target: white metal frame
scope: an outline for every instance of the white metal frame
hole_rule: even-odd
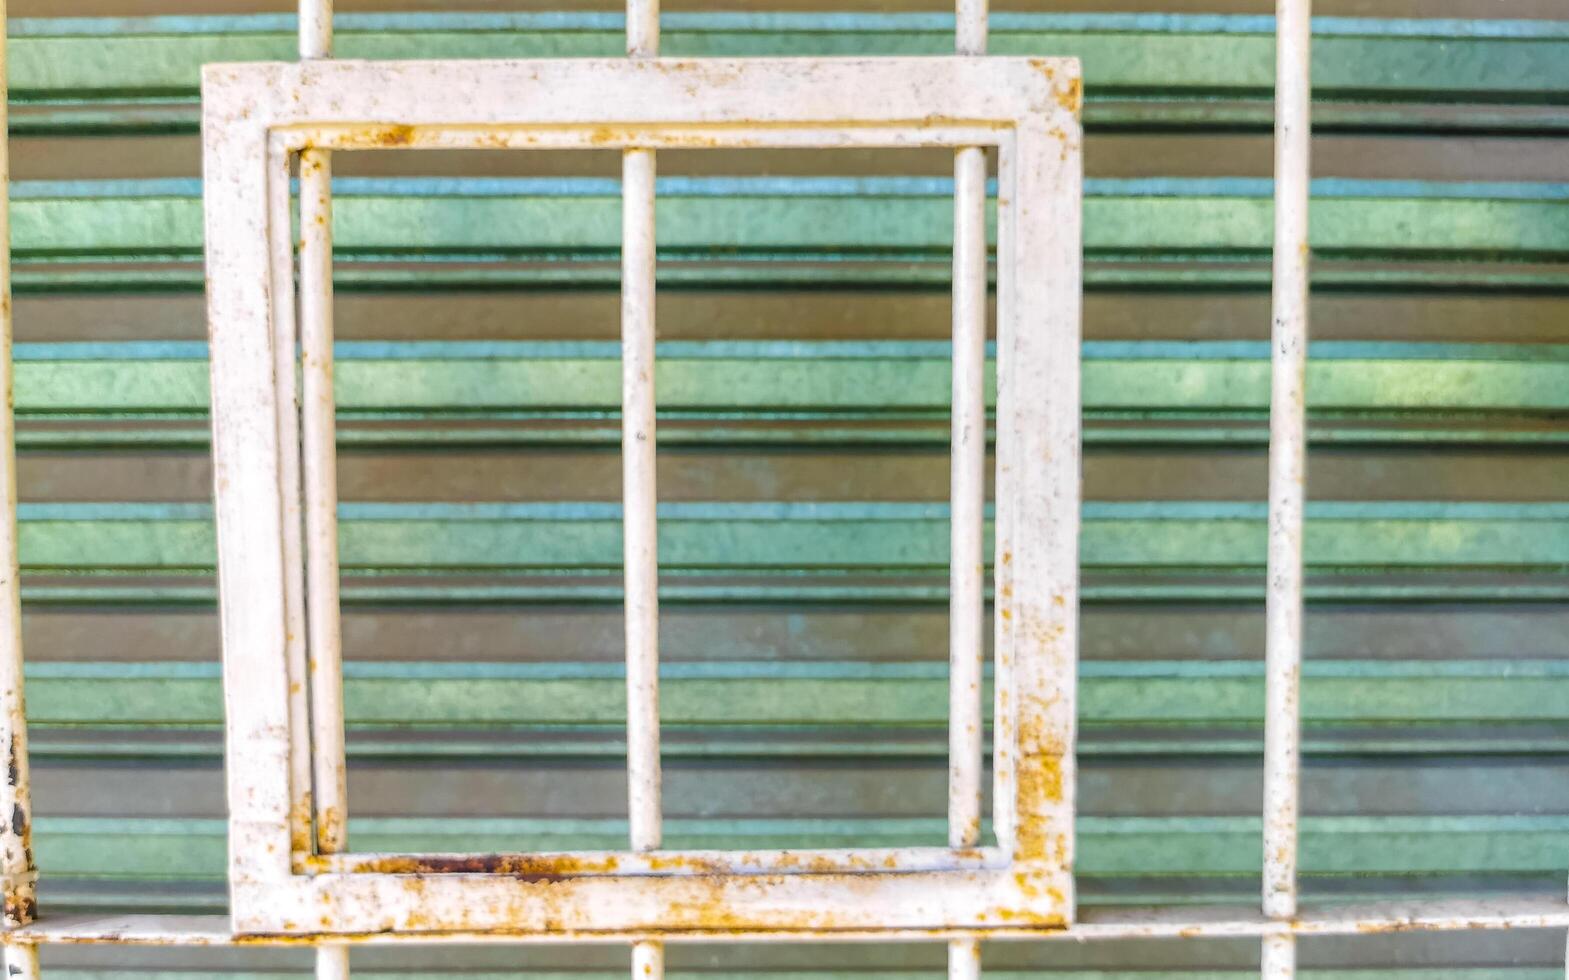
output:
[[[1414,931],[1569,927],[1569,906],[1560,898],[1525,896],[1297,908],[1302,503],[1305,450],[1303,367],[1306,352],[1310,0],[1277,0],[1277,132],[1269,560],[1263,907],[1084,908],[1062,929],[1017,922],[974,928],[920,928],[821,922],[799,929],[732,927],[634,934],[634,977],[663,975],[663,940],[710,941],[815,939],[946,941],[951,979],[979,976],[978,940],[1093,941],[1145,938],[1262,938],[1264,976],[1285,979],[1295,974],[1295,937]],[[231,743],[231,761],[271,750],[272,783],[241,786],[236,811],[248,820],[232,858],[249,881],[279,881],[303,855],[314,869],[342,867],[346,847],[333,538],[332,479],[330,147],[284,142],[301,152],[300,342],[304,416],[292,413],[294,357],[280,345],[267,378],[274,337],[254,322],[238,355],[254,360],[223,401],[244,405],[273,398],[280,411],[249,416],[237,449],[301,445],[303,454],[271,457],[281,484],[250,488],[277,505],[251,514],[276,534],[277,553],[258,552],[274,585],[266,613],[288,624],[291,643],[266,629],[254,639],[300,683],[297,694],[246,715],[248,724],[285,723],[241,733]],[[980,584],[974,540],[977,480],[985,475],[976,351],[984,334],[984,162],[974,147],[989,143],[984,126],[969,135],[955,131],[954,486],[950,844],[948,852],[878,852],[899,861],[974,853],[974,867],[955,861],[899,874],[904,882],[956,872],[972,884],[991,856],[977,850],[980,808]],[[0,418],[0,741],[7,745],[10,777],[1,783],[0,880],[4,887],[6,972],[17,980],[39,977],[38,945],[85,943],[210,946],[295,945],[300,937],[242,934],[220,916],[35,917],[16,553],[14,443],[8,397]],[[665,876],[661,861],[677,856],[706,873],[705,856],[772,890],[784,855],[674,855],[659,853],[657,729],[649,725],[628,758],[635,840],[629,854],[574,856],[598,887],[619,877],[601,875],[613,859],[620,877]],[[637,140],[625,128],[609,127],[606,145],[623,147],[626,179],[626,336],[630,363],[646,363],[652,324],[653,149],[674,142],[675,129]],[[298,924],[318,947],[317,977],[348,977],[348,944],[525,943],[604,939],[603,933],[477,929],[337,934],[324,905],[317,920]],[[652,390],[635,375],[629,384],[627,496],[651,504]],[[629,691],[635,712],[657,720],[657,650],[642,618],[629,617]],[[230,217],[264,242],[269,222],[287,211],[287,173],[273,165],[261,190]],[[300,55],[307,62],[331,57],[332,0],[300,0]],[[10,279],[4,179],[0,179],[0,381],[10,387]],[[651,58],[658,47],[658,0],[628,0],[628,55]],[[986,48],[986,0],[957,0],[956,53],[978,57]],[[291,291],[287,250],[274,242],[274,270],[225,294],[228,302]],[[360,130],[354,145],[425,143],[436,131],[385,124]],[[1000,422],[1038,422],[1010,396],[1042,380],[1002,374]],[[654,606],[647,575],[657,556],[637,554],[629,537],[629,595]],[[1077,291],[1009,290],[1010,302],[1078,303]],[[999,500],[1013,478],[1019,446],[999,443]],[[1071,754],[1065,754],[1065,804],[1050,815],[1058,824],[1071,819]],[[996,580],[1000,591],[1032,582],[1001,561]],[[1003,167],[1003,201],[1033,190]],[[442,895],[410,893],[398,908],[429,910]],[[303,480],[323,491],[310,502],[278,490]],[[1018,639],[1017,623],[997,622],[1000,656]],[[1003,351],[1015,351],[1021,339],[1008,318],[999,323]],[[1019,846],[1017,817],[1005,806],[995,822]],[[1019,257],[1017,236],[1002,235],[1003,272]],[[1050,387],[1064,418],[1077,416],[1075,398]],[[276,834],[275,808],[288,805],[287,840]],[[291,304],[282,304],[277,328],[292,338]],[[563,858],[544,855],[532,871],[556,873]],[[1000,751],[998,774],[1023,785]],[[1020,725],[999,695],[999,723]],[[709,892],[716,914],[728,908],[729,895]],[[254,144],[256,169],[272,145]],[[7,174],[5,141],[0,138],[0,178]],[[426,876],[397,876],[418,891]],[[278,772],[286,773],[287,799],[278,796]],[[1011,660],[999,660],[999,680],[1008,678]],[[1015,521],[1041,516],[1028,505]],[[0,121],[7,103],[0,77]],[[311,746],[324,764],[311,769]]]
[[[890,58],[881,59],[611,60],[500,62],[331,62],[209,66],[202,86],[218,536],[227,714],[232,916],[235,932],[285,934],[476,931],[637,936],[732,931],[1060,928],[1071,921],[1079,482],[1080,86],[1077,62],[1068,59]],[[996,847],[978,846],[978,819],[967,819],[949,847],[745,853],[660,851],[653,449],[653,150],[698,147],[995,147],[999,155],[997,625],[994,787]],[[623,328],[631,850],[607,854],[359,855],[341,852],[341,834],[311,797],[312,784],[342,794],[342,704],[315,696],[323,660],[336,666],[336,565],[332,537],[330,330],[305,286],[324,284],[331,272],[301,258],[304,466],[293,460],[295,342],[289,176],[293,155],[385,148],[616,148],[626,152]],[[981,720],[975,685],[954,723],[974,757],[956,765],[956,784],[979,786]],[[969,561],[955,568],[972,603],[980,596],[980,527],[959,523]],[[957,512],[980,514],[985,473],[956,469]],[[985,241],[968,221],[955,261],[984,275]],[[984,279],[970,287],[962,314],[984,332]],[[305,251],[325,207],[304,200]],[[657,943],[640,946],[644,965],[657,966]],[[968,384],[977,364],[959,359]]]

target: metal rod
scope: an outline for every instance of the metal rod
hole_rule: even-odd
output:
[[[628,149],[623,156],[622,311],[623,432],[623,497],[629,814],[632,848],[636,851],[657,850],[662,844],[662,819],[659,708],[659,648],[655,391],[655,311],[656,297],[655,188],[656,160],[652,150]],[[653,58],[659,53],[659,0],[627,0],[627,55],[632,58]],[[658,941],[639,941],[632,946],[631,976],[659,980],[664,977],[664,944]]]
[[[268,197],[272,295],[282,298],[274,304],[272,347],[274,356],[273,375],[277,401],[278,475],[282,499],[281,512],[285,662],[288,682],[289,780],[291,799],[291,839],[293,852],[309,851],[312,841],[313,805],[309,717],[307,634],[304,600],[304,554],[301,495],[298,395],[294,352],[298,335],[295,304],[294,247],[292,228],[291,160],[283,156],[268,174]]]
[[[956,156],[953,306],[950,561],[949,844],[956,847],[976,847],[980,839],[983,725],[982,704],[984,641],[984,520],[987,425],[985,399],[987,300],[987,255],[985,217],[986,157],[982,148],[959,149]]]
[[[8,980],[39,980],[41,973],[37,946],[18,944],[6,944],[4,948],[4,960]]]
[[[1273,935],[1264,937],[1262,941],[1261,976],[1264,980],[1291,980],[1295,975],[1296,949],[1296,940],[1294,935]]]
[[[340,853],[346,846],[346,789],[339,584],[333,345],[333,315],[330,159],[326,152],[310,150],[300,156],[300,201],[301,219],[299,300],[302,392],[301,405],[309,681],[316,849],[321,854]]]
[[[325,945],[317,947],[316,955],[316,980],[346,980],[350,977],[349,962],[349,948],[345,945]]]
[[[334,0],[300,0],[298,24],[299,38],[298,43],[300,59],[304,60],[331,57],[333,41],[333,26]]]
[[[949,845],[957,848],[980,845],[984,738],[983,677],[985,614],[984,546],[986,437],[985,373],[987,321],[986,152],[978,146],[955,150],[953,277],[949,661]],[[985,55],[989,0],[956,0],[956,54]],[[949,980],[977,980],[982,973],[979,942],[959,939],[948,944]]]
[[[1306,445],[1305,379],[1308,321],[1308,221],[1310,162],[1310,0],[1277,0],[1276,134],[1271,393],[1266,614],[1266,716],[1264,769],[1263,912],[1279,920],[1297,914],[1297,863],[1300,798],[1300,691],[1302,655],[1303,551]],[[1285,936],[1268,939],[1262,948],[1264,977],[1283,979],[1295,976],[1294,938]]]
[[[658,629],[655,454],[654,321],[653,271],[654,263],[654,155],[645,151],[627,151],[624,161],[623,206],[624,215],[622,312],[623,433],[623,481],[628,729],[629,809],[632,849],[642,851],[657,849],[661,843],[658,695]]]
[[[967,939],[949,941],[948,946],[948,980],[978,980],[982,976],[980,943],[976,940]]]
[[[322,854],[338,854],[347,847],[347,798],[340,621],[333,346],[332,171],[329,151],[307,150],[300,154],[300,191],[299,314],[302,382],[301,425],[304,487],[305,571],[314,830],[315,849]],[[300,0],[299,51],[301,60],[331,58],[333,39],[333,0]],[[316,949],[317,980],[346,980],[350,976],[348,947],[330,944]]]
[[[23,672],[17,518],[17,492],[13,395],[12,343],[13,338],[9,216],[8,59],[5,54],[6,5],[0,0],[0,83],[0,383],[5,401],[0,408],[0,490],[5,495],[0,507],[0,574],[5,578],[0,610],[5,622],[0,628],[0,694],[4,699],[0,735],[6,747],[7,778],[0,781],[0,874],[3,879],[5,924],[11,928],[33,921],[36,911],[36,872],[31,842],[32,815]]]

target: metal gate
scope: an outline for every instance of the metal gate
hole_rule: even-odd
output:
[[[345,976],[351,944],[625,941],[633,947],[633,976],[662,975],[665,942],[888,939],[948,943],[950,977],[980,974],[979,940],[1078,941],[1146,937],[1260,937],[1265,977],[1294,976],[1296,937],[1392,931],[1569,927],[1569,907],[1536,897],[1297,908],[1307,262],[1309,20],[1306,0],[1279,2],[1266,685],[1263,907],[1076,909],[1071,888],[1078,435],[1078,78],[1071,63],[985,57],[985,3],[959,3],[957,58],[866,61],[659,61],[657,3],[629,3],[627,63],[331,63],[331,3],[303,2],[299,66],[214,67],[206,79],[208,243],[224,606],[233,918],[75,919],[36,915],[21,663],[12,419],[5,413],[7,643],[0,661],[11,774],[0,802],[11,973],[35,976],[40,943],[315,944],[319,977]],[[949,847],[748,853],[665,851],[661,846],[653,395],[654,151],[670,146],[914,145],[955,148]],[[331,302],[331,151],[382,147],[591,146],[623,151],[622,370],[630,851],[562,854],[361,854],[348,850],[339,634]],[[985,145],[1001,149],[997,570],[997,699],[993,734],[996,847],[982,841],[986,278]],[[294,302],[288,180],[292,153],[301,167],[298,305],[302,411],[295,416]],[[494,93],[558,93],[551,107],[524,112]],[[10,378],[9,303],[3,369]]]

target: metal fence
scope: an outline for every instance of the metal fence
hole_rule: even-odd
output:
[[[877,902],[862,908],[857,922],[784,929],[759,926],[610,930],[633,945],[633,976],[662,976],[665,942],[897,939],[948,943],[950,977],[980,975],[979,940],[1084,941],[1147,937],[1192,938],[1259,937],[1265,977],[1293,977],[1297,937],[1412,931],[1569,927],[1569,905],[1535,896],[1297,907],[1306,421],[1309,21],[1307,0],[1280,0],[1277,21],[1276,158],[1268,547],[1263,895],[1261,907],[1078,908],[1069,922],[966,925],[880,923]],[[302,535],[281,534],[281,566],[302,576],[284,587],[284,616],[302,626],[288,650],[290,673],[272,679],[301,681],[288,717],[311,719],[308,733],[295,726],[284,736],[312,749],[270,756],[296,788],[291,819],[309,835],[301,850],[331,868],[354,859],[348,848],[339,624],[333,392],[331,160],[325,140],[301,148],[299,273],[302,413],[279,412],[277,441],[302,447],[297,461],[280,452],[281,485],[307,487],[302,497],[284,493],[281,526],[302,526]],[[13,976],[37,976],[37,946],[52,943],[232,945],[305,944],[316,946],[319,977],[347,976],[349,946],[358,944],[604,941],[605,931],[560,925],[532,930],[394,927],[345,931],[326,920],[274,930],[236,929],[224,918],[145,916],[104,919],[39,915],[35,907],[20,628],[13,421],[5,412],[4,432],[6,630],[0,668],[10,769],[0,811],[11,815],[0,835],[6,889],[7,961]],[[972,145],[955,150],[951,570],[949,852],[969,852],[981,843],[982,674],[986,304],[985,156]],[[654,872],[661,847],[653,396],[654,151],[638,145],[624,150],[622,191],[623,383],[628,771],[633,852]],[[305,1],[300,12],[300,56],[308,62],[331,56],[331,3]],[[628,55],[636,60],[658,55],[658,4],[633,0],[628,9]],[[978,57],[985,52],[985,3],[960,2],[956,53]],[[266,839],[231,833],[231,872],[269,861]],[[232,718],[237,679],[230,662],[231,757],[253,745]],[[294,352],[279,344],[278,362],[263,372],[292,387]],[[766,860],[753,872],[760,895],[784,886]],[[3,365],[10,405],[10,316],[6,302]],[[244,765],[231,786],[231,805],[250,788]],[[954,881],[928,883],[938,904]],[[998,771],[1011,765],[1006,747],[998,747]],[[282,389],[275,403],[291,405],[294,392]],[[1049,289],[1029,297],[1053,303]],[[998,589],[1008,584],[999,561]],[[9,296],[9,253],[3,279]],[[1058,865],[1071,871],[1071,852]]]

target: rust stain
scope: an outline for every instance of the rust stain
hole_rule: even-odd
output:
[[[1083,82],[1081,78],[1075,77],[1070,79],[1066,89],[1057,89],[1055,95],[1056,101],[1062,108],[1071,113],[1076,117],[1081,113],[1083,101]]]
[[[389,874],[394,875],[453,874],[493,874],[511,876],[527,881],[542,882],[559,881],[576,875],[613,873],[619,869],[619,859],[613,855],[594,857],[578,855],[397,855],[371,858],[355,861],[346,869],[351,873]],[[318,866],[327,864],[318,860]]]

